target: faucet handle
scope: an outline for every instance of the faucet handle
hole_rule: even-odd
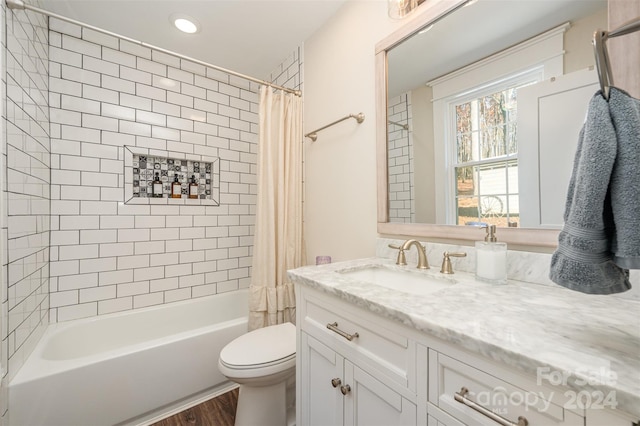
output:
[[[466,252],[451,252],[445,251],[443,254],[443,260],[440,272],[444,274],[454,274],[454,273],[450,259],[450,257],[464,257],[468,256]]]
[[[398,257],[397,255],[396,265],[403,266],[407,265],[404,250],[402,247],[396,245],[390,244],[387,247],[399,250]]]

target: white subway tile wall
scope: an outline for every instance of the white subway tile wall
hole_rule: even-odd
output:
[[[51,296],[50,321],[55,322],[160,304],[247,287],[249,283],[255,209],[258,106],[257,86],[173,57],[52,19],[50,24],[51,56],[52,171]],[[220,157],[221,206],[169,205],[131,205],[124,205],[124,145],[148,149],[151,156],[155,150],[176,159],[191,156]]]
[[[281,86],[302,90],[303,90],[303,63],[304,65],[303,54],[304,50],[302,46],[300,46],[271,73],[269,80]]]
[[[413,144],[411,128],[411,93],[408,92],[389,100],[388,111],[388,139],[389,143],[388,154],[389,182],[389,222],[411,223],[415,222],[415,202],[413,182]],[[409,125],[409,131],[398,125]]]
[[[48,35],[46,18],[30,12],[8,10],[3,1],[1,10],[2,34],[2,155],[0,161],[2,192],[2,238],[0,248],[2,260],[2,346],[3,388],[22,365],[42,334],[48,322],[49,296],[50,174],[50,155],[48,89]],[[6,423],[6,398],[2,403],[2,421]]]
[[[258,107],[257,85],[202,66],[52,19],[50,23],[52,146],[51,296],[50,321],[56,322],[138,308],[235,290],[249,286],[255,216]],[[218,157],[220,165],[220,206],[156,204],[151,198],[148,205],[124,205],[124,145],[150,150],[148,155],[164,155],[175,158]],[[301,87],[300,48],[275,73],[290,87]]]
[[[0,205],[0,254],[3,274],[0,279],[2,359],[3,374],[0,390],[0,425],[8,423],[7,384],[24,363],[49,323],[160,304],[234,290],[249,285],[255,209],[257,132],[257,86],[226,74],[87,29],[27,11],[12,11],[0,2],[1,81],[0,126],[3,141],[0,159],[2,198]],[[124,205],[124,145],[134,146],[183,158],[191,156],[221,157],[221,205]],[[272,82],[302,89],[302,48],[298,49],[271,76]]]

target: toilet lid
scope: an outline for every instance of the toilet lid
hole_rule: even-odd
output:
[[[240,336],[225,346],[220,353],[220,360],[225,364],[229,366],[234,366],[238,368],[249,367],[264,364],[271,364],[284,361],[295,356],[296,348],[296,339],[295,326],[290,323],[277,324],[279,325],[270,326],[255,330]]]

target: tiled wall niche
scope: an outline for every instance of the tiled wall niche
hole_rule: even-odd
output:
[[[220,193],[220,162],[218,158],[212,157],[173,153],[171,158],[168,152],[125,146],[124,172],[125,176],[124,188],[125,192],[125,204],[178,204],[201,205],[219,205]],[[160,179],[163,187],[163,197],[153,197],[152,186],[156,173]],[[181,198],[171,198],[172,183],[176,174],[181,184]],[[198,199],[189,198],[189,184],[193,176],[198,186]]]

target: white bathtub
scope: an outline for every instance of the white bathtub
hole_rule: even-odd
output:
[[[60,425],[93,425],[138,424],[160,412],[228,386],[229,382],[218,372],[217,361],[221,349],[230,341],[247,331],[248,294],[246,290],[237,291],[123,313],[111,314],[88,319],[50,325],[36,348],[9,385],[9,422],[11,426]]]

